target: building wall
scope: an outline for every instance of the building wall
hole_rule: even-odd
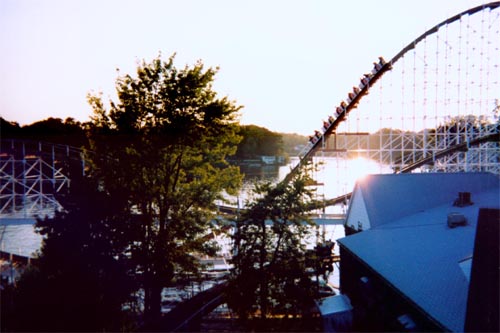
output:
[[[445,330],[430,318],[389,284],[386,280],[381,277],[347,249],[340,244],[340,254],[342,259],[340,265],[340,280],[341,292],[349,297],[353,308],[354,317],[353,321],[354,327],[354,331],[368,331],[389,332],[398,331],[402,332],[407,331],[421,332],[428,331],[437,332]],[[408,324],[406,328],[397,319],[404,315],[411,317],[415,325]]]
[[[357,231],[361,231],[370,229],[370,221],[368,215],[361,188],[356,187],[353,193],[353,197],[351,198],[351,202],[349,206],[348,217],[346,221],[345,225],[351,229]]]
[[[500,209],[480,209],[476,234],[470,281],[465,329],[466,332],[500,332],[500,274],[499,270],[500,260]]]

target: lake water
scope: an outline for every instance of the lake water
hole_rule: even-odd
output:
[[[334,198],[352,192],[356,181],[357,180],[369,174],[391,173],[391,169],[372,160],[361,157],[352,159],[348,159],[331,157],[315,157],[313,160],[317,166],[317,170],[313,172],[312,177],[319,185],[314,188],[316,192],[316,199],[321,200],[322,198],[329,199]],[[242,168],[242,171],[248,180],[238,198],[233,198],[241,208],[246,202],[252,199],[251,189],[255,181],[264,180],[278,181],[283,179],[298,162],[298,158],[293,157],[288,165],[279,167],[272,166],[249,168]],[[333,207],[328,207],[325,213],[330,214],[345,214],[347,207],[341,205]]]
[[[382,170],[376,163],[362,159],[345,161],[332,158],[330,159],[322,159],[324,163],[314,175],[314,178],[320,183],[326,184],[317,187],[317,197],[332,198],[352,191],[355,183],[356,179],[367,173],[377,173]],[[7,252],[25,256],[29,256],[41,248],[42,237],[34,231],[34,225],[35,221],[31,219],[0,219],[0,250]],[[241,207],[252,198],[250,189],[256,180],[266,180],[277,181],[283,179],[288,173],[293,165],[297,163],[298,159],[293,159],[289,165],[280,167],[270,166],[247,168],[242,168],[242,172],[244,172],[249,180],[245,185],[243,190],[237,198],[233,198]],[[320,228],[320,233],[325,235],[326,239],[335,240],[344,236],[344,230],[342,225],[328,225]],[[343,206],[327,208],[326,213],[345,213],[347,207]],[[317,240],[313,239],[308,241],[312,244]],[[224,247],[228,249],[227,242]],[[318,214],[324,213],[319,211]]]
[[[35,232],[34,228],[35,220],[33,219],[0,219],[0,250],[24,256],[30,256],[41,247],[42,241],[42,236]]]

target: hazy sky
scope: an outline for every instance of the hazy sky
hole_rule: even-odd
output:
[[[87,93],[103,91],[105,99],[115,99],[114,90],[118,67],[121,74],[134,73],[139,60],[149,61],[160,53],[166,59],[175,52],[177,68],[200,60],[208,67],[220,67],[214,86],[217,92],[243,106],[241,123],[267,127],[273,131],[308,134],[321,127],[322,119],[326,117],[379,56],[389,59],[415,38],[438,23],[458,13],[488,1],[458,0],[359,0],[355,1],[321,0],[297,1],[257,0],[247,1],[225,0],[137,0],[0,0],[0,117],[25,125],[48,117],[71,118],[87,122],[92,112],[86,100]]]

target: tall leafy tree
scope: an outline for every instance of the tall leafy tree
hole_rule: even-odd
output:
[[[90,133],[93,156],[92,173],[100,178],[106,191],[127,195],[130,214],[138,215],[139,231],[130,239],[132,257],[136,264],[144,292],[144,304],[146,317],[150,319],[160,314],[161,289],[172,282],[176,274],[185,271],[197,271],[196,253],[214,254],[215,243],[207,243],[203,237],[208,231],[216,208],[215,201],[222,198],[222,192],[235,193],[240,186],[241,176],[237,167],[230,166],[226,161],[226,157],[234,154],[240,138],[237,134],[239,111],[241,107],[226,98],[219,98],[211,86],[218,69],[205,68],[201,62],[179,69],[174,66],[174,55],[164,62],[160,56],[148,63],[144,61],[139,65],[135,76],[125,75],[118,78],[116,85],[118,102],[111,101],[107,110],[100,94],[89,95],[88,99],[94,111]]]
[[[133,322],[124,309],[128,305],[134,305],[134,299],[130,297],[136,288],[125,253],[128,245],[125,241],[125,234],[122,198],[116,197],[112,198],[106,193],[98,189],[97,184],[91,180],[74,178],[72,182],[77,182],[68,196],[60,199],[65,208],[64,212],[56,213],[55,217],[37,221],[36,228],[45,237],[38,260],[21,276],[15,287],[11,287],[12,297],[8,300],[2,298],[2,328],[9,331],[120,331],[134,328]]]
[[[228,293],[228,304],[243,318],[259,317],[263,320],[269,316],[301,312],[300,308],[304,303],[305,299],[312,297],[314,289],[306,271],[306,246],[302,240],[315,229],[310,226],[314,224],[307,215],[314,191],[307,187],[311,180],[306,172],[300,172],[291,183],[280,183],[276,185],[268,183],[257,186],[256,191],[261,196],[250,204],[248,210],[244,211],[237,221],[237,231],[234,237],[234,268]]]

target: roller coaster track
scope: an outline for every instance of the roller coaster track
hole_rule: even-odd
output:
[[[154,322],[147,323],[138,331],[143,332],[150,332],[154,331],[159,332],[177,332],[182,331],[186,332],[193,331],[199,331],[199,324],[203,315],[206,315],[225,302],[224,295],[228,287],[228,282],[224,282],[197,294],[191,298],[182,302],[173,309],[158,320]]]
[[[425,32],[420,36],[410,43],[391,59],[390,62],[392,64],[396,63],[401,57],[409,51],[413,49],[419,43],[423,40],[430,35],[435,33],[442,27],[446,25],[454,22],[466,15],[471,15],[489,8],[491,10],[500,7],[500,1],[496,1],[471,8],[447,19],[436,25],[430,29]]]
[[[43,217],[52,215],[55,211],[63,208],[53,195],[61,193],[69,188],[71,175],[69,169],[75,170],[74,164],[78,172],[83,174],[85,169],[85,161],[82,149],[66,145],[40,142],[40,141],[6,139],[2,138],[0,148],[0,217],[25,218]],[[69,164],[74,165],[70,169]]]
[[[363,96],[367,94],[370,87],[378,80],[379,80],[384,73],[392,67],[389,63],[384,63],[380,69],[376,71],[367,84],[363,86],[350,102],[346,104],[346,105],[342,112],[335,119],[326,130],[320,138],[312,144],[312,145],[304,155],[300,159],[298,164],[287,174],[283,180],[284,183],[289,182],[293,177],[310,159],[314,155],[316,151],[324,146],[324,138],[329,136],[335,132],[340,123],[346,119],[348,115],[357,105]]]
[[[469,9],[447,19],[436,25],[425,32],[406,46],[389,61],[382,66],[382,68],[377,71],[370,80],[369,84],[365,85],[346,107],[344,112],[338,116],[328,129],[323,134],[300,158],[298,164],[294,166],[291,170],[285,177],[282,182],[285,183],[291,181],[294,176],[305,164],[309,162],[316,152],[324,147],[325,140],[331,135],[334,134],[338,126],[342,121],[346,120],[351,110],[354,109],[361,100],[373,86],[387,71],[391,70],[393,65],[407,53],[413,49],[427,37],[437,32],[442,27],[461,19],[464,15],[471,15],[486,9],[492,10],[500,7],[500,1],[496,1]],[[413,170],[417,167],[411,165],[405,168],[407,170]],[[336,202],[334,198],[332,200]]]
[[[469,142],[464,142],[445,149],[430,156],[422,159],[401,169],[398,173],[408,173],[426,164],[432,163],[436,160],[443,157],[454,153],[458,151],[466,152],[470,147],[477,146],[483,143],[490,142],[500,142],[500,133],[494,133],[472,140]]]
[[[434,162],[438,159],[443,157],[454,153],[458,151],[465,152],[471,147],[476,146],[488,142],[500,142],[500,133],[495,133],[497,134],[492,134],[482,137],[476,139],[469,142],[464,142],[445,149],[431,156],[422,159],[396,172],[397,173],[409,173],[421,167],[426,164],[429,164]],[[322,208],[326,206],[332,206],[340,204],[345,202],[351,198],[352,192],[330,199],[328,199],[323,202],[319,202],[313,203],[310,207],[311,210]]]

